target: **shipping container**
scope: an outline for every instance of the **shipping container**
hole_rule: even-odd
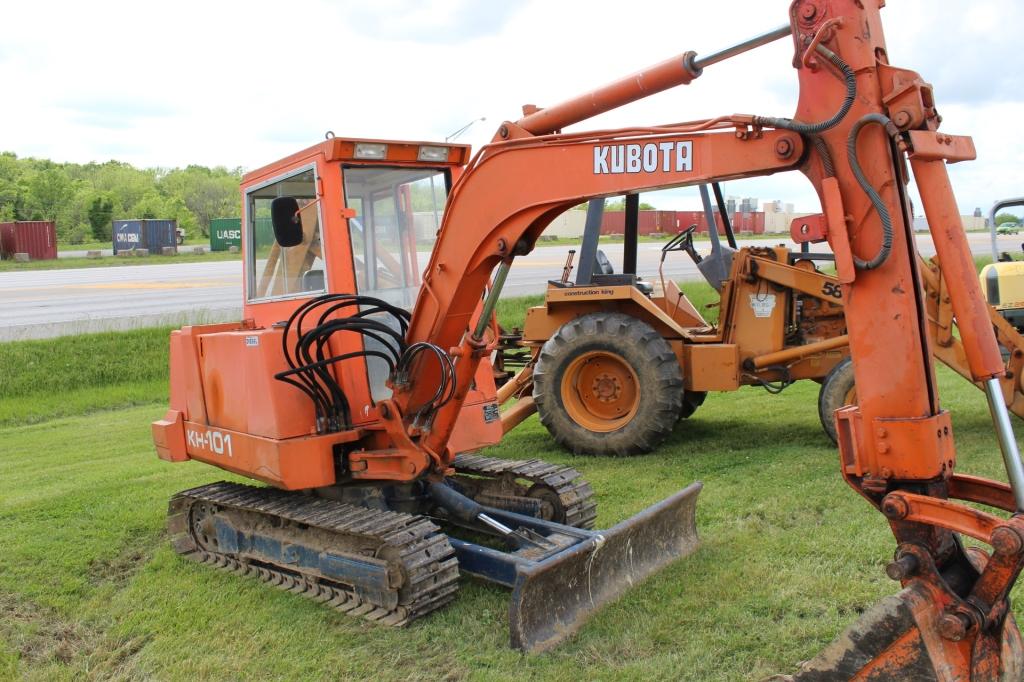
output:
[[[151,254],[159,255],[164,247],[171,247],[177,250],[177,225],[176,220],[151,219],[113,220],[113,251],[115,255],[121,251],[136,249],[147,249]]]
[[[676,211],[640,210],[638,214],[638,231],[640,235],[648,235],[654,233],[674,234],[677,230],[676,221]],[[625,211],[605,211],[602,218],[601,235],[625,234]]]
[[[755,234],[761,234],[765,232],[765,212],[757,211],[748,213],[734,212],[731,218],[731,223],[734,233],[748,232]],[[704,211],[678,211],[676,214],[678,226],[676,233],[694,224],[697,224],[697,233],[704,234],[708,232]],[[724,235],[724,227],[720,216],[716,210],[715,215],[719,235]]]
[[[55,223],[51,221],[19,221],[15,222],[0,223],[0,255],[4,258],[13,258],[15,253],[28,253],[31,260],[49,260],[58,258]]]
[[[255,220],[255,225],[254,229],[256,241],[261,247],[273,244],[276,240],[274,235],[272,221],[270,217],[257,217]]]
[[[241,218],[223,218],[210,220],[210,251],[228,251],[232,245],[241,249]]]

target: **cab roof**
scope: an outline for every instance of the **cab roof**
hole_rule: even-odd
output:
[[[321,156],[328,162],[342,162],[349,161],[370,165],[420,165],[432,167],[464,166],[468,161],[471,149],[469,145],[440,142],[389,140],[380,139],[330,137],[324,141],[245,174],[241,184],[246,185],[280,173],[289,168],[301,165]],[[434,158],[421,161],[421,151],[424,147],[433,150]],[[378,153],[384,145],[384,154],[371,157],[359,154],[368,150]],[[442,161],[438,153],[445,148],[447,152]]]

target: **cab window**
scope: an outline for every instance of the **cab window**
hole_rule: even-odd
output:
[[[410,169],[377,167],[345,168],[344,177],[346,206],[357,214],[348,221],[358,293],[379,298],[408,309],[414,304],[420,288],[422,272],[430,258],[444,210],[447,193],[446,171],[435,169]]]
[[[447,174],[445,170],[377,167],[349,167],[344,170],[345,205],[356,214],[348,220],[357,292],[410,310],[415,303],[422,281],[422,271],[429,262],[444,211],[447,194]],[[390,397],[391,391],[386,384],[389,374],[388,364],[376,356],[367,356],[366,363],[372,399],[379,400]],[[380,342],[370,338],[364,338],[365,348],[376,351]],[[381,316],[380,321],[394,324],[392,316]]]
[[[253,300],[322,293],[326,287],[325,269],[321,237],[319,207],[316,192],[316,176],[313,168],[309,168],[247,192],[247,233],[249,247],[247,257],[249,299]],[[303,233],[302,243],[291,247],[283,247],[275,240],[271,218],[271,203],[276,197],[292,196],[298,201]]]

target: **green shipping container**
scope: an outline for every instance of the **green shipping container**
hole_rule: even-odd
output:
[[[210,227],[210,251],[228,251],[232,245],[241,250],[241,218],[223,218],[221,219],[212,219]]]

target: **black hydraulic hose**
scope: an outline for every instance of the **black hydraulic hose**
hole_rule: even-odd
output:
[[[337,300],[354,298],[354,295],[346,294],[329,294],[309,300],[298,307],[292,314],[286,322],[282,336],[282,347],[286,362],[292,370],[297,367],[298,355],[298,347],[301,342],[303,334],[302,327],[306,314],[320,305]],[[325,390],[315,378],[304,372],[299,374],[300,379],[307,387],[306,393],[311,396],[319,408],[322,402],[324,414],[331,411],[331,401]],[[294,358],[288,347],[287,341],[292,327],[297,321],[296,330],[296,353]],[[295,385],[295,380],[283,379],[289,383]]]
[[[455,366],[450,356],[441,348],[428,342],[418,342],[408,346],[406,338],[412,315],[404,309],[377,298],[352,294],[327,294],[306,301],[296,308],[285,323],[282,338],[282,350],[289,369],[275,374],[275,378],[294,386],[310,398],[316,411],[318,430],[338,430],[350,423],[350,406],[343,390],[329,369],[332,365],[349,359],[375,357],[387,364],[392,380],[407,373],[415,358],[423,352],[433,353],[439,363],[440,375],[433,397],[418,411],[436,410],[454,398],[456,391]],[[329,357],[329,340],[335,333],[354,333],[377,342],[381,348],[356,351]],[[332,318],[337,312],[354,307],[354,311],[346,317]],[[309,329],[305,328],[306,319],[313,314],[317,323]],[[288,341],[294,331],[295,340],[292,348]]]
[[[785,118],[754,116],[754,124],[763,126],[786,129],[806,135],[817,135],[835,126],[843,120],[850,110],[854,102],[857,90],[856,81],[856,76],[852,68],[848,65],[836,54],[822,45],[817,45],[817,51],[842,72],[847,91],[842,104],[837,112],[827,120],[812,124],[804,123]]]
[[[437,409],[446,404],[455,396],[456,385],[454,364],[449,355],[436,345],[428,342],[417,342],[409,347],[400,359],[397,373],[407,372],[409,367],[416,355],[428,350],[436,356],[439,363],[441,374],[438,387],[435,392],[434,397],[425,405],[430,405]]]
[[[832,178],[836,176],[834,162],[830,148],[824,139],[817,135],[812,135],[810,138],[812,144],[819,155],[823,164],[825,177]]]
[[[282,348],[289,370],[276,374],[275,378],[294,386],[313,401],[319,427],[325,421],[329,430],[335,430],[350,422],[350,407],[344,392],[328,369],[330,364],[356,357],[380,357],[393,373],[406,348],[405,336],[411,317],[408,311],[376,298],[351,294],[327,294],[306,301],[295,309],[285,324],[282,339]],[[325,357],[325,347],[333,332],[354,332],[373,339],[381,345],[381,350],[366,349],[330,358]],[[346,318],[326,320],[332,314],[342,308],[362,305],[363,309]],[[325,306],[327,311],[322,311],[315,327],[305,331],[304,324],[307,315]],[[390,314],[399,326],[400,334],[389,324],[367,318],[378,314]],[[289,348],[288,339],[293,329],[296,335],[295,348]],[[439,395],[445,394],[442,385]],[[315,343],[315,360],[312,349]]]
[[[376,351],[371,350],[367,351],[360,351],[347,353],[316,361],[308,365],[289,370],[282,371],[274,375],[274,378],[284,381],[288,381],[290,376],[312,368],[322,368],[337,362],[358,357],[371,356],[380,357],[388,361],[388,357],[383,353]]]
[[[871,270],[880,266],[889,258],[893,239],[893,227],[891,217],[887,207],[878,192],[870,183],[864,174],[858,160],[856,148],[858,136],[863,127],[870,124],[882,125],[890,136],[899,134],[891,120],[882,114],[872,113],[865,116],[858,120],[851,129],[847,141],[847,151],[850,165],[858,182],[863,190],[867,195],[878,214],[882,224],[883,234],[882,244],[877,254],[870,261],[865,261],[854,254],[853,258],[856,268],[863,270]]]

